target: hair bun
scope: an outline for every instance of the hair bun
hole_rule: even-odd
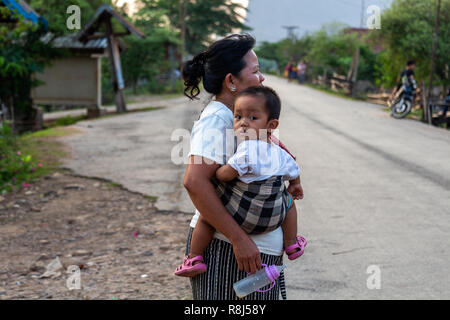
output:
[[[182,74],[184,81],[185,89],[184,94],[191,99],[194,99],[200,92],[199,85],[201,80],[205,73],[205,69],[204,67],[206,60],[206,52],[202,52],[198,54],[191,60],[186,61],[183,66],[182,70]]]

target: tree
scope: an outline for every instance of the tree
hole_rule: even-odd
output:
[[[165,10],[157,7],[153,1],[146,0],[142,0],[139,11],[133,17],[133,24],[146,35],[143,40],[132,36],[125,37],[125,43],[127,47],[121,57],[124,73],[125,82],[131,83],[134,93],[136,94],[137,83],[139,79],[151,79],[169,69],[170,65],[169,61],[166,56],[170,44],[175,46],[179,44],[179,40],[177,32],[169,25]]]
[[[226,0],[141,0],[136,4],[139,10],[133,17],[129,17],[136,26],[147,35],[145,39],[138,39],[131,37],[124,39],[128,49],[122,54],[122,62],[125,80],[132,85],[133,90],[136,94],[137,83],[139,79],[153,79],[157,76],[171,71],[176,66],[170,65],[169,50],[178,47],[178,52],[173,52],[173,57],[178,56],[179,60],[183,59],[184,44],[188,53],[194,54],[206,47],[211,40],[212,35],[224,35],[233,31],[238,28],[247,29],[239,20],[237,10],[244,7]],[[186,39],[184,43],[182,37],[183,33]]]
[[[180,41],[185,43],[185,49],[188,54],[194,54],[206,48],[211,41],[213,36],[223,36],[237,30],[250,30],[250,28],[243,23],[243,18],[238,10],[247,10],[240,4],[227,0],[152,0],[150,2],[156,7],[164,10],[168,18],[170,26],[176,30],[182,36],[182,30],[185,30],[185,38]]]
[[[5,20],[13,16],[14,22],[2,24],[0,28],[0,104],[2,103],[6,106],[8,113],[13,120],[13,130],[16,132],[21,132],[33,129],[35,124],[36,111],[33,107],[33,102],[31,96],[31,89],[40,83],[31,77],[35,72],[42,71],[44,67],[49,64],[52,59],[64,53],[58,52],[49,45],[44,43],[41,38],[46,32],[42,23],[34,25],[27,21],[21,16],[13,13],[6,7],[0,7],[0,19]]]
[[[330,34],[328,34],[324,28],[313,34],[311,40],[312,44],[307,56],[311,68],[320,74],[324,68],[334,71],[342,75],[346,75],[351,65],[353,54],[358,45],[357,36],[354,34],[346,34],[343,29],[342,31]]]

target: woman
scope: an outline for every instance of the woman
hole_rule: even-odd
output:
[[[211,180],[219,166],[225,164],[234,151],[226,142],[227,130],[233,130],[233,103],[235,95],[248,87],[262,84],[264,78],[259,71],[258,59],[253,50],[255,40],[249,35],[234,34],[213,43],[206,51],[199,54],[183,65],[183,78],[185,82],[185,95],[194,100],[200,92],[199,86],[202,81],[204,89],[216,97],[205,108],[192,130],[191,145],[184,181],[184,185],[197,210],[191,221],[187,247],[188,252],[193,229],[200,213],[217,231],[214,239],[205,251],[203,257],[208,268],[207,272],[191,279],[193,299],[237,299],[232,287],[233,283],[260,269],[263,264],[282,264],[283,236],[281,228],[261,235],[249,236],[243,231],[226,210],[216,193],[215,186]],[[275,300],[279,298],[280,285],[284,297],[284,278],[280,277],[274,289],[264,293],[254,293],[246,297],[250,299]]]

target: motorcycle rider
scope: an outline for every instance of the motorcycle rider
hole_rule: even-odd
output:
[[[398,76],[397,80],[397,84],[396,86],[393,90],[390,96],[388,101],[391,101],[400,88],[404,85],[407,89],[411,89],[413,93],[415,92],[416,88],[417,88],[416,83],[414,76],[415,62],[414,60],[409,60],[408,62],[407,60],[406,68],[402,70],[401,74]]]

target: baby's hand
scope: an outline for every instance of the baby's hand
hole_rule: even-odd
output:
[[[287,191],[291,194],[295,201],[296,200],[303,199],[304,196],[303,189],[300,183],[296,184],[289,184]]]

